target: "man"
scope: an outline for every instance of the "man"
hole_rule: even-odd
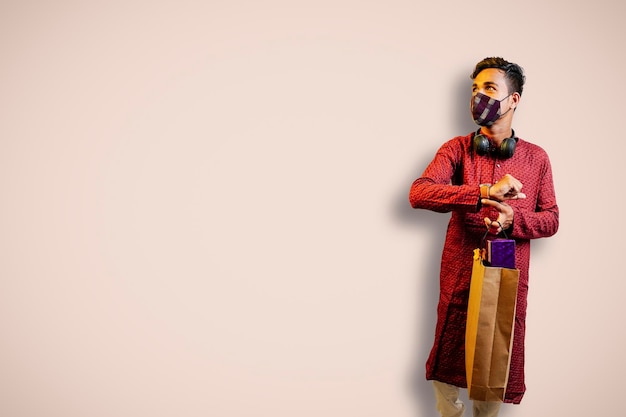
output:
[[[515,110],[520,102],[525,78],[522,68],[501,58],[486,58],[477,64],[471,77],[473,81],[470,108],[475,122],[481,126],[476,132],[454,138],[443,144],[420,178],[416,179],[411,186],[409,199],[412,207],[452,213],[442,254],[440,277],[440,294],[434,344],[426,364],[426,378],[433,381],[438,409],[443,417],[461,417],[465,406],[459,399],[459,387],[467,388],[465,369],[465,329],[473,250],[480,246],[483,237],[488,230],[492,237],[504,231],[508,237],[516,240],[516,266],[520,273],[512,355],[509,378],[504,402],[519,404],[525,392],[524,373],[524,343],[530,249],[530,239],[552,236],[557,231],[559,213],[554,190],[551,167],[548,156],[543,149],[516,136],[511,126]],[[501,402],[473,401],[474,416],[497,416]]]

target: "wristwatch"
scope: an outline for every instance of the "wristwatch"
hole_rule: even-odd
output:
[[[491,184],[480,184],[480,198],[488,199],[490,198],[489,191],[490,193]]]

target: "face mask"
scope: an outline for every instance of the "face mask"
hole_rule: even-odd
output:
[[[509,97],[509,95],[501,100],[498,100],[481,93],[476,93],[473,97],[470,106],[473,118],[476,123],[481,126],[490,126],[502,116],[508,112],[511,108],[501,115],[501,101]]]

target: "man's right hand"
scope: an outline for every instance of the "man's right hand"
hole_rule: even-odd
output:
[[[489,190],[489,197],[494,200],[499,201],[511,200],[518,199],[522,199],[526,197],[525,194],[521,193],[522,183],[509,174],[505,174],[499,181],[491,186]]]

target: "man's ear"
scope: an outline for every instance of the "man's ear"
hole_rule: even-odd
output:
[[[517,92],[513,92],[515,93],[511,94],[511,98],[513,101],[512,105],[513,109],[516,109],[521,99],[521,97],[519,93]]]

